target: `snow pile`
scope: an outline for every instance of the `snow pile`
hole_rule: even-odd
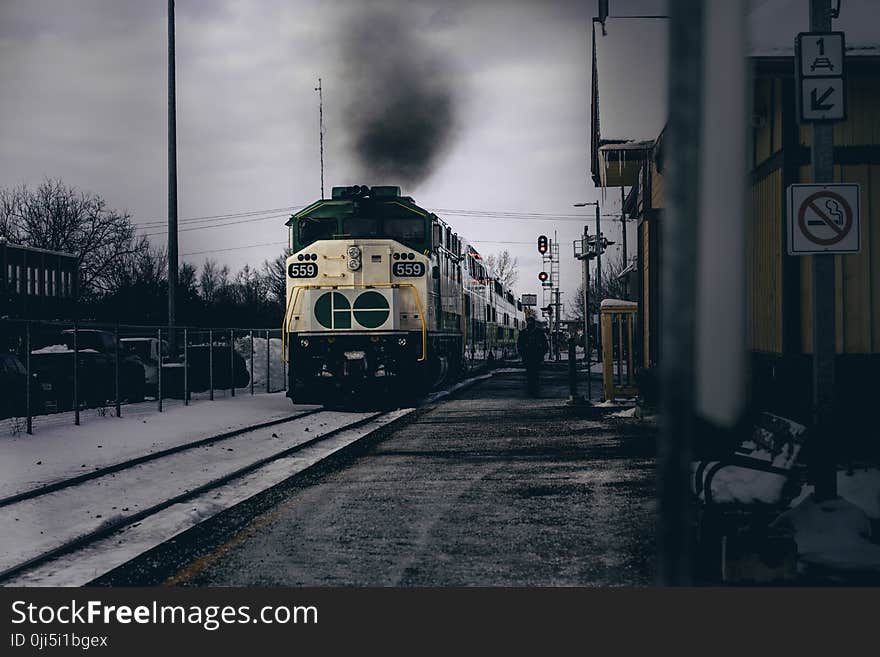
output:
[[[52,345],[36,350],[32,350],[30,354],[40,354],[63,353],[74,353],[74,350],[65,345],[59,345]],[[78,349],[78,353],[100,353],[94,349]]]
[[[609,417],[616,418],[639,418],[638,407],[633,407],[633,408],[615,413],[609,415]]]
[[[248,371],[253,373],[253,382],[255,390],[265,391],[267,371],[267,341],[265,337],[259,337],[255,335],[253,339],[253,365],[251,361],[251,346],[249,337],[236,339],[236,350],[245,358]],[[269,355],[270,391],[277,391],[284,388],[284,375],[285,369],[282,360],[282,342],[280,338],[269,338]]]
[[[31,351],[32,354],[61,353],[66,353],[74,351],[68,348],[68,346],[64,344],[56,344],[54,345],[49,345],[43,348]]]
[[[603,309],[607,308],[614,309],[630,309],[628,310],[636,309],[639,305],[635,302],[618,299],[607,298],[601,301],[600,307]]]
[[[870,521],[862,509],[845,499],[841,498],[818,502],[811,493],[800,504],[780,516],[774,525],[792,530],[798,548],[799,558],[804,563],[842,570],[880,572],[880,546],[870,542]]]
[[[789,500],[797,493],[787,486],[789,475],[771,473],[741,465],[723,465],[713,476],[710,483],[712,499],[716,503],[761,504],[780,504]],[[801,440],[806,428],[802,425],[781,417],[766,413],[762,417],[763,426],[756,426],[749,440],[743,441],[736,452],[751,459],[762,461],[777,468],[789,471],[793,468],[800,454],[802,446]],[[702,465],[703,485],[707,475],[719,461],[713,461],[706,464],[694,461],[691,465],[691,472],[694,479]],[[706,490],[702,489],[698,498],[705,500]]]
[[[620,400],[609,400],[598,402],[594,404],[595,407],[604,408],[617,408],[623,406],[629,406],[634,402],[631,400],[626,400],[622,399]]]
[[[871,519],[880,520],[880,469],[873,468],[862,470],[857,470],[850,474],[843,472],[839,472],[837,478],[838,494],[842,497],[861,507]]]

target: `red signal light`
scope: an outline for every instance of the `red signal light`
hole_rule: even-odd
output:
[[[538,252],[543,255],[547,253],[548,249],[548,238],[544,235],[539,235],[537,243]]]
[[[545,282],[548,280],[548,276],[547,272],[543,271],[542,271],[538,274],[538,278],[541,283]]]

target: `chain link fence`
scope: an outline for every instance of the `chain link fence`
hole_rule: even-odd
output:
[[[279,392],[287,389],[287,366],[282,357],[281,329],[206,328],[146,326],[0,319],[0,417],[9,433],[33,433],[35,426],[47,426],[70,421],[78,425],[83,412],[120,416],[127,412],[162,411],[173,405],[187,405],[193,400]]]

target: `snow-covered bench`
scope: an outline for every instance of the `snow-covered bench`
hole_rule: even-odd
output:
[[[749,437],[725,453],[715,453],[691,464],[692,491],[697,501],[698,541],[704,570],[714,577],[720,574],[722,580],[751,579],[755,581],[770,581],[783,578],[795,567],[791,541],[784,536],[775,536],[771,524],[801,491],[805,472],[803,454],[807,428],[790,420],[764,412],[759,417]],[[731,564],[742,566],[744,558],[751,559],[749,574],[731,572]],[[764,552],[757,556],[753,551]]]

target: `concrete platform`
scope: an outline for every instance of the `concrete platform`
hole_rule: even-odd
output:
[[[526,398],[524,373],[512,372],[497,375],[428,410],[346,465],[289,492],[274,508],[254,518],[232,536],[166,578],[168,583],[185,585],[400,586],[641,586],[655,583],[655,426],[649,422],[609,417],[616,409],[583,409],[566,406],[568,390],[564,372],[547,369],[540,399]]]

